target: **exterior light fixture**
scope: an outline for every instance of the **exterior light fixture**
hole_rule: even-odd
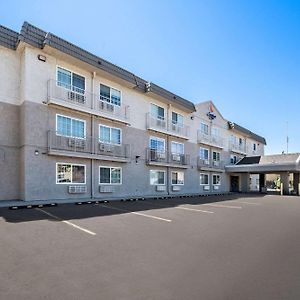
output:
[[[38,56],[38,60],[43,61],[41,62],[46,62],[46,56],[39,54]]]
[[[37,157],[39,155],[39,151],[37,150],[35,150],[34,153]]]
[[[138,160],[140,157],[138,154],[135,158],[136,160],[136,164],[138,164]]]

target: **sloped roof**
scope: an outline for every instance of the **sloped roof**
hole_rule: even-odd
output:
[[[24,21],[20,33],[15,32],[5,27],[0,25],[0,45],[12,49],[16,49],[20,40],[34,47],[42,49],[47,45],[86,63],[119,78],[135,85],[137,89],[143,92],[150,92],[164,98],[174,104],[179,105],[189,112],[194,112],[195,108],[194,103],[179,96],[153,83],[143,79],[130,72],[95,55],[61,38],[49,32],[44,31]]]

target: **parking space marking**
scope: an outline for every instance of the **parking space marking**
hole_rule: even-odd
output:
[[[204,205],[214,207],[226,208],[241,209],[243,208],[240,206],[228,206],[230,205],[226,206],[228,205],[217,204],[216,204],[205,203],[201,205]]]
[[[39,208],[36,208],[34,209],[49,216],[54,219],[55,219],[72,227],[82,231],[88,234],[95,236],[96,234],[96,233],[86,229],[73,223],[69,221],[64,220],[59,217],[56,216],[44,210]]]
[[[185,210],[201,212],[206,213],[213,213],[215,212],[204,210],[198,209],[186,207],[180,206],[171,206],[173,207],[169,207],[172,208]],[[162,208],[170,208],[168,207],[164,205],[159,204],[151,202],[142,202],[149,205],[157,206]]]
[[[128,210],[120,208],[115,207],[110,205],[108,206],[104,205],[100,205],[98,206],[102,207],[119,211],[124,212],[130,213],[136,215],[141,216],[158,220],[168,222],[172,222],[172,220],[159,217],[147,214],[136,212],[135,212]]]
[[[255,203],[243,201],[239,201],[233,200],[233,202],[242,204],[246,204],[259,206],[262,204],[260,203]]]

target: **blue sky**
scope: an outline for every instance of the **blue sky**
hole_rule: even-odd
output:
[[[300,152],[300,1],[267,1],[202,0],[196,1],[112,1],[43,1],[39,0],[17,1],[11,0],[0,3],[0,24],[18,31],[25,20],[45,30],[53,33],[100,56],[195,103],[212,99],[225,118],[235,122],[267,138],[267,153],[279,153],[286,148],[286,129],[288,120],[290,143],[289,148],[290,152]]]

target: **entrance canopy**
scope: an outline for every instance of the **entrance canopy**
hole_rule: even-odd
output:
[[[253,174],[285,172],[300,172],[300,153],[294,153],[292,154],[281,154],[261,156],[249,156],[243,158],[234,165],[226,166],[225,168],[226,172],[231,173],[253,173]]]

